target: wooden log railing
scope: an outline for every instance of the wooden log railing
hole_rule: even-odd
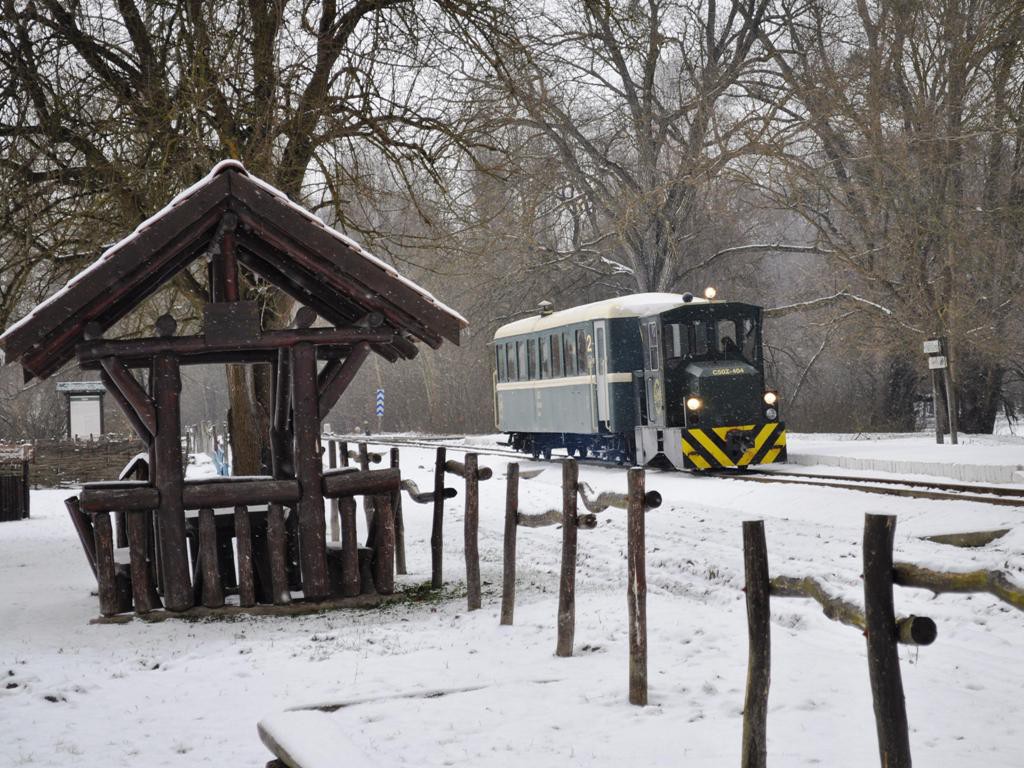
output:
[[[491,468],[479,466],[478,454],[470,452],[466,454],[464,463],[453,460],[444,461],[444,471],[465,479],[464,544],[466,568],[467,598],[468,611],[479,610],[482,604],[479,553],[479,482],[489,480],[493,475]]]
[[[926,617],[896,617],[892,589],[902,571],[905,580],[914,581],[912,566],[893,567],[894,516],[867,514],[865,518],[863,553],[864,561],[864,609],[832,594],[815,578],[769,577],[763,521],[748,521],[743,524],[745,580],[748,620],[749,649],[741,766],[745,768],[763,768],[767,765],[766,735],[767,703],[770,674],[770,648],[769,597],[798,597],[816,600],[828,618],[862,630],[867,640],[867,654],[881,765],[885,768],[908,768],[911,764],[907,718],[897,648],[898,644],[929,645],[936,639],[937,629],[934,621]]]

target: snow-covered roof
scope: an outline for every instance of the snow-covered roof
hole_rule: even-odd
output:
[[[105,385],[100,381],[66,381],[56,383],[56,390],[59,392],[75,394],[100,394],[105,392]]]
[[[69,359],[86,323],[92,321],[108,328],[204,251],[202,238],[210,238],[225,210],[234,210],[251,218],[247,223],[256,240],[271,232],[310,256],[302,263],[278,270],[268,257],[262,260],[269,272],[263,276],[302,301],[312,301],[317,312],[331,323],[350,322],[355,308],[360,306],[362,315],[383,303],[392,309],[391,323],[397,330],[438,345],[442,336],[458,344],[459,330],[469,324],[458,312],[310,212],[290,200],[280,189],[248,173],[240,161],[227,160],[219,162],[206,176],[174,197],[169,203],[112,246],[63,287],[2,333],[0,343],[8,360],[20,359],[28,375],[46,376]],[[280,241],[267,248],[280,257]]]
[[[599,301],[562,310],[546,315],[537,315],[518,320],[500,327],[495,333],[495,339],[552,329],[571,324],[595,320],[616,318],[649,316],[677,308],[686,304],[709,304],[707,299],[695,297],[689,302],[684,302],[681,294],[665,293],[639,293]]]

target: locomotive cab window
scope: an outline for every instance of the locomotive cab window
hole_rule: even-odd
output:
[[[659,354],[657,325],[657,321],[650,321],[647,325],[648,356],[649,370],[656,371],[659,367]]]

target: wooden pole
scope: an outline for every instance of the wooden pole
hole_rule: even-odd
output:
[[[947,366],[942,369],[943,378],[946,394],[946,402],[951,444],[958,444],[958,411],[957,398],[950,370],[949,363],[950,358],[947,356]]]
[[[443,587],[443,522],[444,500],[444,484],[446,449],[440,446],[436,451],[436,457],[434,483],[433,516],[432,522],[431,541],[432,575],[431,586],[434,590]]]
[[[330,591],[326,560],[326,540],[324,499],[322,493],[322,461],[318,445],[320,420],[317,387],[316,348],[310,343],[301,343],[292,348],[292,396],[294,438],[293,452],[296,475],[303,491],[297,505],[301,568],[303,592],[307,600],[316,601],[329,597]]]
[[[148,560],[148,548],[147,511],[131,511],[126,513],[126,523],[130,563],[130,568],[134,607],[137,613],[145,613],[162,606],[151,579],[150,564]]]
[[[648,702],[647,659],[646,582],[645,549],[645,471],[635,466],[628,471],[629,504],[627,510],[627,557],[628,573],[627,602],[629,617],[629,700],[631,704],[645,706]]]
[[[356,502],[352,496],[338,498],[341,525],[342,547],[342,593],[344,597],[351,597],[360,594],[360,580],[356,518]]]
[[[743,720],[742,768],[766,768],[766,731],[767,709],[770,681],[770,585],[766,544],[763,520],[742,522],[743,537],[746,601],[748,624],[748,668]]]
[[[507,467],[506,501],[505,512],[502,597],[500,625],[513,625],[516,584],[516,562],[519,468],[519,463],[510,463]]]
[[[479,520],[479,490],[478,457],[477,453],[467,453],[465,458],[466,474],[465,472],[466,494],[464,521],[464,548],[466,564],[467,596],[467,610],[471,611],[480,609],[482,604],[478,538]]]
[[[165,606],[169,611],[183,611],[192,607],[193,599],[186,539],[186,528],[183,501],[183,471],[180,441],[180,398],[181,386],[178,359],[170,354],[159,354],[153,360],[154,399],[157,413],[157,427],[152,446],[156,457],[151,470],[154,485],[160,493],[160,505],[157,511],[157,522]]]
[[[369,495],[363,495],[363,503],[364,513],[367,529],[371,531],[374,521],[374,512],[373,497]],[[364,472],[369,471],[370,463],[367,443],[361,441],[358,445],[358,452],[360,469]]]
[[[342,467],[349,467],[349,462],[348,449],[347,442],[341,441],[339,447],[339,454]]]
[[[243,505],[237,505],[234,511],[234,518],[237,554],[239,589],[239,606],[244,607],[250,607],[256,604],[252,550],[251,527],[247,507]]]
[[[931,372],[931,378],[933,398],[933,409],[935,421],[935,435],[937,444],[944,444],[944,434],[940,409],[940,390],[942,385],[939,370],[933,369]]]
[[[271,582],[272,598],[275,605],[283,605],[291,602],[291,598],[288,581],[287,570],[286,538],[284,508],[279,504],[273,503],[268,506],[267,521],[267,542],[271,574]]]
[[[92,514],[93,531],[97,561],[97,572],[100,613],[104,616],[110,616],[118,613],[118,600],[115,563],[113,556],[113,535],[110,516],[106,511]]]
[[[407,574],[403,512],[402,507],[402,497],[401,488],[393,493],[391,502],[395,521],[395,552],[396,574],[403,575]],[[400,456],[398,447],[391,447],[390,452],[390,466],[394,469],[400,469]]]
[[[575,618],[575,580],[577,549],[577,530],[576,521],[578,486],[578,466],[576,460],[569,458],[563,464],[563,489],[562,551],[557,628],[556,656],[567,657],[572,655],[573,649]]]
[[[202,576],[202,597],[203,605],[208,608],[220,608],[224,606],[224,596],[217,554],[217,536],[214,512],[212,508],[204,508],[199,510],[199,539],[198,543],[200,571]]]
[[[330,536],[332,542],[340,542],[340,521],[337,498],[332,498],[329,502]],[[337,441],[328,438],[328,460],[329,468],[333,469],[337,468]]]
[[[389,495],[380,495],[375,498],[375,522],[374,583],[378,594],[392,594],[394,590],[394,551],[395,531],[394,522]]]
[[[868,662],[881,764],[885,768],[910,768],[911,760],[907,719],[897,646],[897,633],[893,597],[893,546],[896,517],[888,515],[866,514],[863,541],[865,612]]]

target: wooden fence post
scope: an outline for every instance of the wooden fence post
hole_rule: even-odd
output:
[[[866,514],[863,546],[865,611],[868,662],[881,764],[884,768],[910,768],[911,760],[907,717],[899,663],[893,593],[893,547],[896,517],[889,515]]]
[[[635,467],[628,470],[627,547],[628,580],[627,593],[627,602],[629,617],[629,700],[631,704],[645,706],[648,702],[647,659],[646,582],[645,549],[645,471],[641,468]]]
[[[291,602],[287,571],[286,537],[285,530],[286,526],[283,507],[279,504],[273,503],[268,506],[267,521],[267,541],[271,574],[271,586],[273,603],[277,605],[287,604]],[[296,510],[292,508],[292,515]]]
[[[340,516],[337,498],[330,498],[329,503],[330,533],[332,543],[340,541]],[[337,469],[337,452],[338,442],[332,439],[328,439],[328,464],[330,469]]]
[[[144,511],[128,511],[126,515],[126,524],[129,549],[131,580],[134,606],[137,613],[146,613],[161,606],[161,602],[153,584],[148,556],[148,513]]]
[[[113,554],[114,546],[113,534],[110,516],[109,512],[100,512],[92,515],[93,531],[95,546],[100,613],[104,616],[111,616],[118,613],[118,597],[116,579],[116,568]]]
[[[507,476],[504,539],[503,570],[503,582],[500,625],[513,625],[516,584],[516,553],[518,521],[518,499],[519,463],[510,463],[507,467]]]
[[[742,523],[745,576],[745,589],[748,624],[748,669],[743,719],[742,768],[766,768],[766,729],[767,709],[770,681],[770,584],[764,526],[763,520],[747,521]]]
[[[375,520],[374,567],[374,583],[376,590],[379,594],[392,594],[394,590],[394,544],[395,536],[394,519],[391,508],[390,495],[381,495],[374,498]]]
[[[466,496],[464,522],[464,548],[466,563],[467,597],[468,611],[481,609],[481,584],[478,542],[479,514],[479,492],[478,455],[474,453],[467,453],[465,459]]]
[[[363,495],[363,502],[364,514],[368,532],[372,529],[375,513],[373,496],[367,495]],[[368,447],[367,442],[360,442],[358,445],[358,453],[360,470],[364,472],[369,470],[370,466]]]
[[[563,531],[561,570],[557,622],[557,636],[556,655],[562,657],[571,656],[573,649],[575,616],[575,579],[577,548],[577,527],[576,523],[578,484],[578,465],[574,459],[570,458],[563,463],[563,517],[562,521]]]
[[[357,538],[356,513],[356,502],[353,496],[338,498],[341,524],[342,556],[342,594],[346,597],[359,596],[361,587],[358,552],[359,546]]]
[[[402,492],[400,488],[392,494],[392,507],[395,524],[395,557],[396,573],[400,575],[407,574],[404,528],[404,522],[402,506]],[[400,456],[398,447],[391,447],[390,452],[390,467],[400,470]]]
[[[432,572],[431,587],[437,589],[443,587],[443,519],[446,448],[440,447],[436,449],[436,454],[431,542]]]
[[[244,607],[250,607],[256,604],[252,551],[252,539],[250,522],[247,507],[243,505],[235,506],[234,517],[239,579],[239,606]]]
[[[208,608],[220,608],[224,606],[224,595],[217,554],[217,536],[214,509],[210,508],[201,508],[199,512],[198,540],[199,564],[202,577],[202,601],[204,606]]]

